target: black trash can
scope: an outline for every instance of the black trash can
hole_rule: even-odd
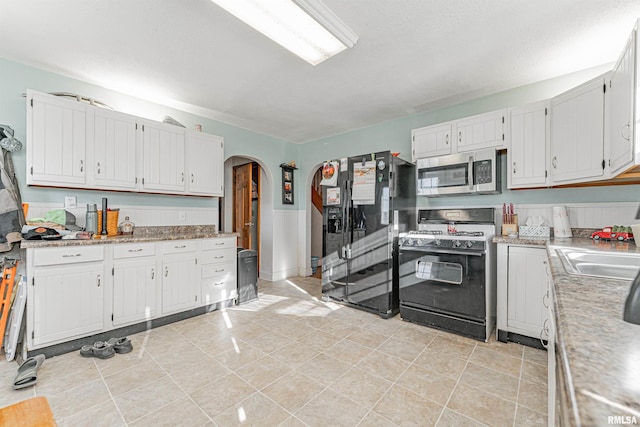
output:
[[[238,294],[237,303],[240,304],[254,300],[258,298],[257,280],[258,278],[257,251],[248,249],[244,250],[239,249],[237,255],[237,290]]]

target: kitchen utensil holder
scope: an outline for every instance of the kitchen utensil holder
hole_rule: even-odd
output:
[[[118,233],[118,222],[119,210],[107,210],[107,236],[116,236]],[[98,230],[102,230],[102,210],[98,210]],[[98,234],[96,237],[100,237]]]

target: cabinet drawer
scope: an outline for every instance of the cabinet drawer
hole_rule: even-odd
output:
[[[226,262],[224,263],[218,263],[203,265],[201,270],[203,279],[220,276],[232,276],[235,280],[236,272],[236,266],[235,262]]]
[[[216,250],[206,251],[202,252],[202,264],[204,265],[212,263],[231,262],[236,262],[236,249],[224,249],[222,250]]]
[[[232,299],[237,297],[236,280],[234,275],[227,275],[207,279],[202,282],[202,303],[205,305],[211,304]]]
[[[224,237],[226,238],[221,238],[207,239],[202,241],[202,250],[222,249],[235,248],[236,246],[236,237]]]
[[[102,261],[104,257],[103,246],[98,245],[94,246],[74,246],[53,248],[39,249],[34,250],[34,266],[41,266],[67,264],[98,261]]]
[[[119,259],[139,257],[150,256],[155,255],[155,243],[134,243],[132,244],[116,245],[113,249],[113,255],[114,259]]]
[[[163,242],[163,252],[166,254],[173,253],[196,252],[196,242],[193,240],[174,240],[176,241]]]

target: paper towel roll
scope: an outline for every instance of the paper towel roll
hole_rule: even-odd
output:
[[[572,232],[569,220],[565,206],[554,206],[553,209],[554,231],[554,237],[558,237],[563,238],[572,237]]]

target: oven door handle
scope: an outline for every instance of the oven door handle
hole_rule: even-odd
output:
[[[474,160],[473,156],[469,156],[468,165],[468,172],[469,190],[473,192],[474,187],[473,176],[473,166]]]
[[[459,251],[447,249],[435,249],[431,248],[427,249],[419,249],[415,248],[407,249],[400,248],[400,251],[411,252],[419,252],[427,254],[432,253],[445,254],[460,255],[481,256],[485,255],[485,252],[465,251]]]

